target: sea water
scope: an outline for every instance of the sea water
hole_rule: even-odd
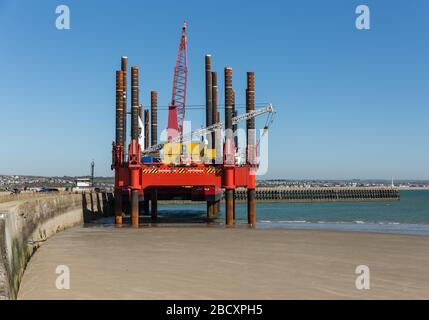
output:
[[[257,228],[275,228],[327,230],[396,233],[402,234],[423,235],[429,235],[429,190],[405,190],[400,192],[400,201],[386,201],[356,202],[311,202],[305,203],[269,202],[257,202]],[[174,205],[159,205],[159,212],[160,222],[183,223],[206,223],[206,210],[205,205],[188,205],[176,204]],[[247,204],[236,202],[236,225],[243,225],[247,224]],[[222,204],[222,212],[215,217],[211,223],[220,224],[224,223],[224,204]]]

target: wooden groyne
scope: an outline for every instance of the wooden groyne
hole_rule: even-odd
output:
[[[278,187],[276,188],[264,187],[256,189],[256,199],[262,201],[279,201],[302,202],[331,201],[362,201],[385,200],[400,200],[400,195],[399,190],[395,188],[380,187],[376,188],[341,187],[325,188],[284,188]],[[247,193],[245,189],[235,189],[235,199],[239,201],[247,199]]]

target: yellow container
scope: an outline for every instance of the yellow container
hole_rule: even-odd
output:
[[[191,159],[192,162],[200,162],[206,160],[210,160],[215,159],[216,155],[216,149],[208,149],[202,143],[198,142],[183,143],[184,148],[183,153],[184,158]],[[180,163],[180,159],[182,147],[181,143],[168,143],[164,145],[163,151],[164,149],[163,158],[163,163],[172,164]]]

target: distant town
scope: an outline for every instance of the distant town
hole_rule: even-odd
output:
[[[5,192],[9,191],[13,192],[22,191],[38,191],[44,188],[46,189],[53,188],[64,190],[73,190],[79,187],[79,184],[87,187],[98,188],[102,190],[111,190],[114,185],[114,177],[96,177],[92,178],[88,176],[73,177],[69,176],[57,177],[30,176],[22,175],[0,175],[0,191]],[[258,180],[257,187],[273,187],[296,188],[351,187],[393,187],[401,189],[429,189],[429,180],[399,180],[395,181],[389,180],[362,180],[358,179],[346,180],[294,180],[276,179],[274,180]]]
[[[72,176],[54,177],[33,176],[19,175],[0,175],[0,192],[11,191],[11,192],[28,191],[33,191],[56,190],[54,189],[72,191],[87,188],[97,188],[101,190],[106,190],[108,191],[112,189],[114,185],[114,177],[97,177],[91,178],[90,176],[70,177]]]

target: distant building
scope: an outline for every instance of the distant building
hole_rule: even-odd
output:
[[[91,190],[92,188],[91,179],[89,178],[79,178],[75,179],[75,185],[73,189],[75,191],[80,191]]]

